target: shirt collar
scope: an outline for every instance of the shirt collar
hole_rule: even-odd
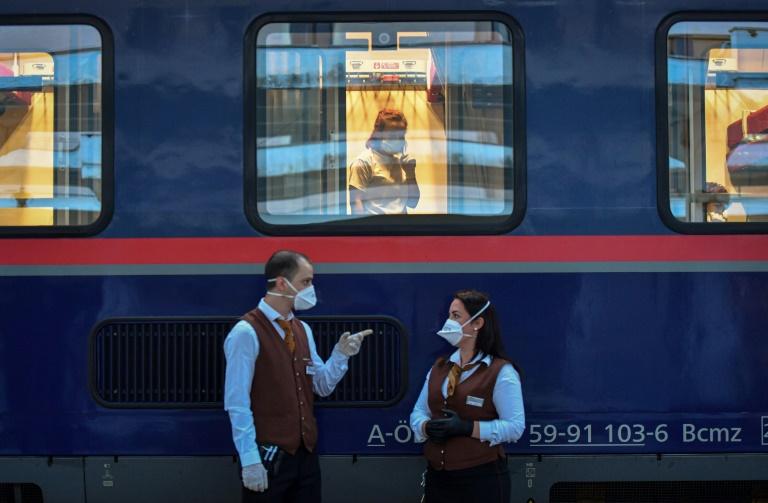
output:
[[[259,303],[258,307],[270,321],[274,321],[278,319],[283,319],[283,316],[279,313],[262,298]],[[287,320],[292,320],[294,316],[292,312],[288,316]]]
[[[474,363],[480,361],[486,365],[486,366],[490,366],[493,357],[482,352],[483,351],[478,351],[477,355],[469,362],[469,364]],[[457,349],[450,357],[448,360],[456,364],[460,364],[460,350]]]

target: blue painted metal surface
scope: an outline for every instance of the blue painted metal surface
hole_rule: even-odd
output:
[[[377,423],[383,434],[391,433],[409,414],[432,360],[449,349],[434,333],[443,324],[449,299],[446,294],[471,284],[489,292],[500,313],[507,349],[524,369],[524,391],[529,424],[556,425],[564,432],[570,424],[592,425],[593,444],[607,443],[608,425],[613,424],[615,437],[621,424],[642,424],[648,431],[668,423],[668,441],[621,447],[622,452],[695,452],[760,450],[760,416],[766,412],[762,377],[766,367],[763,336],[768,298],[765,274],[733,273],[605,273],[601,274],[447,275],[319,275],[316,282],[322,303],[311,314],[324,315],[375,313],[397,317],[409,328],[409,390],[398,405],[384,409],[319,409],[322,451],[328,453],[416,452],[419,447],[384,436],[384,447],[371,436]],[[0,413],[4,419],[0,433],[3,454],[218,454],[232,451],[227,419],[222,410],[108,410],[95,405],[87,386],[87,335],[96,322],[108,317],[237,315],[249,309],[258,294],[261,277],[226,276],[71,278],[0,278],[1,305],[16,307],[3,318],[2,353],[5,359],[0,377]],[[743,428],[739,442],[683,442],[683,423]],[[542,452],[528,436],[510,448],[511,452]],[[581,451],[611,451],[616,447],[586,446]],[[722,309],[724,301],[735,307],[731,310]]]

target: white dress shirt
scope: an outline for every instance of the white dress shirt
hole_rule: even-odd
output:
[[[227,363],[226,368],[224,396],[224,409],[228,412],[232,428],[233,440],[241,461],[242,467],[261,462],[260,456],[256,442],[256,434],[251,407],[250,396],[255,367],[259,353],[259,341],[254,329],[248,322],[241,320],[232,329],[224,341],[224,351]],[[323,362],[317,353],[314,339],[310,327],[302,321],[307,337],[310,354],[314,367],[315,373],[312,377],[314,392],[322,397],[331,394],[348,369],[348,357],[335,348],[327,362]],[[281,338],[285,338],[284,332],[277,322],[282,316],[261,298],[258,308],[270,321]],[[293,319],[293,312],[287,319]]]
[[[497,420],[479,421],[479,435],[481,441],[489,442],[491,446],[506,442],[516,442],[523,434],[525,427],[525,418],[520,379],[519,375],[512,365],[508,363],[502,366],[495,382],[493,392],[493,404],[499,416]],[[427,438],[423,431],[423,425],[432,418],[428,403],[428,385],[431,373],[431,369],[427,375],[425,382],[410,417],[410,425],[414,433],[415,442],[425,442]],[[481,351],[470,363],[481,361],[490,367],[493,358],[491,355],[485,355]],[[473,374],[480,366],[462,372],[459,383],[463,382]],[[448,359],[452,362],[460,365],[460,351],[456,350]],[[443,398],[447,397],[447,388],[448,378],[446,377],[441,387]]]

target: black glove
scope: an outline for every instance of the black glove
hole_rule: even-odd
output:
[[[474,421],[461,419],[456,412],[449,409],[441,409],[445,416],[445,419],[434,419],[427,422],[425,429],[427,436],[432,440],[441,442],[446,440],[451,437],[458,436],[471,436],[474,428]]]

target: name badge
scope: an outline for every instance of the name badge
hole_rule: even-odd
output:
[[[316,371],[313,364],[309,363],[311,364],[307,364],[305,368],[306,374],[307,375],[312,376],[316,374]]]
[[[482,407],[485,399],[472,396],[467,396],[466,403],[466,405],[477,407]]]

